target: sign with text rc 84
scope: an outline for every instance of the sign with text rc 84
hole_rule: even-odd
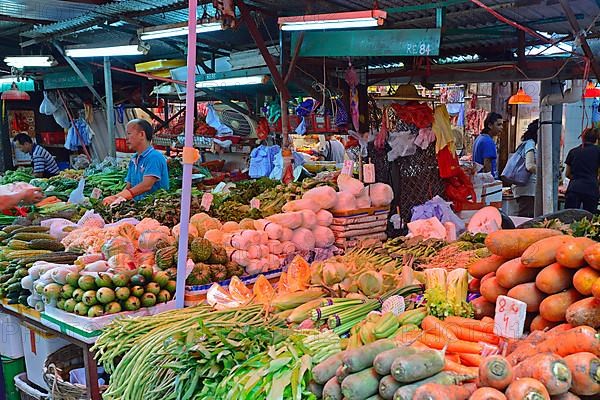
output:
[[[377,30],[355,30],[309,31],[305,32],[300,48],[299,55],[303,57],[336,57],[385,56],[434,56],[439,55],[441,29],[379,29]],[[293,52],[299,39],[300,32],[293,32],[290,49]]]
[[[494,333],[499,336],[511,339],[520,339],[523,335],[526,313],[527,304],[521,301],[506,296],[500,295],[496,301],[496,305],[494,323]]]

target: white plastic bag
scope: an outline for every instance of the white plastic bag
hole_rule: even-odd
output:
[[[77,188],[72,191],[69,196],[68,202],[72,203],[73,204],[81,204],[84,202],[85,198],[83,191],[84,191],[85,183],[85,179],[81,178],[79,181]]]
[[[217,113],[213,105],[209,104],[207,107],[206,123],[210,126],[217,130],[217,135],[229,135],[233,134],[233,130],[229,127],[221,122]]]
[[[70,127],[70,121],[66,111],[64,107],[60,107],[52,114],[54,118],[58,125],[59,125],[63,128],[66,129]]]
[[[306,124],[305,119],[306,118],[302,117],[302,120],[296,128],[294,132],[300,135],[304,135],[306,132]]]
[[[77,224],[81,227],[95,227],[102,228],[105,226],[105,222],[102,217],[98,214],[93,211],[95,210],[87,210],[83,216],[79,220]]]
[[[49,92],[45,91],[43,92],[44,98],[40,105],[39,112],[46,115],[50,115],[54,114],[57,110],[57,107],[50,98],[48,93]]]

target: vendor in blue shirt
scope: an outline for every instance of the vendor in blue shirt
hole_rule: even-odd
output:
[[[473,161],[483,166],[483,168],[480,172],[492,173],[495,179],[498,177],[497,164],[497,151],[496,144],[494,137],[498,136],[503,130],[503,119],[501,115],[492,111],[486,118],[484,122],[484,128],[480,134],[475,140],[473,147]]]
[[[169,189],[169,177],[166,160],[163,154],[153,148],[151,144],[153,129],[151,125],[148,121],[141,119],[133,119],[126,125],[127,141],[130,148],[136,152],[131,159],[129,163],[127,176],[125,180],[127,184],[125,189],[116,195],[106,197],[103,202],[106,205],[110,205],[120,198],[127,200],[139,200],[148,195],[160,189]]]

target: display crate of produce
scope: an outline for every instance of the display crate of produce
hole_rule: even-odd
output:
[[[387,237],[386,233],[389,208],[385,207],[374,207],[370,208],[360,209],[345,212],[334,213],[334,217],[330,227],[334,234],[336,246],[342,249],[348,249],[357,246],[366,241],[385,241]]]
[[[205,285],[186,286],[185,295],[185,305],[186,307],[198,305],[206,300],[206,294],[213,284],[213,283]],[[271,283],[275,283],[279,279],[284,269],[276,269],[264,273],[240,277],[240,280],[247,286],[251,288],[260,275],[264,275]],[[228,279],[217,283],[223,287],[227,287],[232,279]]]
[[[157,146],[168,147],[173,147],[177,145],[178,141],[178,137],[175,135],[155,135],[152,140],[153,144]]]
[[[56,131],[54,132],[41,132],[40,135],[41,143],[44,144],[49,145],[53,145],[64,144],[65,142],[65,135],[64,131]]]
[[[169,60],[162,59],[156,60],[140,63],[135,64],[136,72],[151,72],[155,71],[166,70],[179,67],[186,65],[186,61],[182,59],[173,59]]]
[[[113,321],[116,318],[144,316],[152,315],[171,310],[175,308],[175,301],[173,300],[166,303],[159,304],[155,306],[146,308],[142,308],[136,311],[127,311],[93,318],[81,316],[66,312],[50,305],[46,306],[45,310],[42,314],[42,322],[47,326],[75,338],[90,344],[94,343],[96,339],[101,333],[103,328]]]

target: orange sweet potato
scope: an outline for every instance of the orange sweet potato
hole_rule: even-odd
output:
[[[573,276],[575,272],[573,269],[566,268],[557,262],[549,265],[541,270],[538,274],[535,280],[537,289],[547,294],[555,294],[571,287]]]
[[[482,279],[486,274],[491,272],[495,272],[502,264],[508,261],[506,258],[498,256],[493,254],[493,255],[481,259],[470,265],[468,269],[469,274],[476,278]]]
[[[573,285],[577,291],[583,295],[588,296],[592,294],[592,288],[595,282],[600,276],[600,272],[590,267],[582,268],[575,273],[573,277]]]
[[[530,228],[526,229],[502,230],[491,233],[485,238],[485,244],[491,253],[509,259],[520,257],[529,246],[538,241],[545,238],[554,236],[563,235],[560,231],[551,229],[539,228]]]
[[[566,243],[567,243],[575,239],[572,236],[563,235],[557,236],[545,238],[536,242],[526,249],[521,258],[521,263],[527,267],[536,268],[544,267],[556,261],[556,253],[558,248]]]
[[[566,312],[569,306],[582,298],[581,294],[574,289],[572,289],[546,297],[540,304],[539,311],[541,317],[550,322],[560,322],[565,321],[566,316]]]
[[[520,258],[516,258],[501,265],[496,272],[496,277],[499,284],[505,288],[510,289],[520,284],[530,282],[534,282],[539,271],[538,269],[525,267],[525,265],[521,263]]]
[[[544,293],[538,290],[534,283],[525,283],[516,286],[508,291],[507,296],[522,301],[527,304],[527,312],[538,312],[540,304],[545,297]]]

